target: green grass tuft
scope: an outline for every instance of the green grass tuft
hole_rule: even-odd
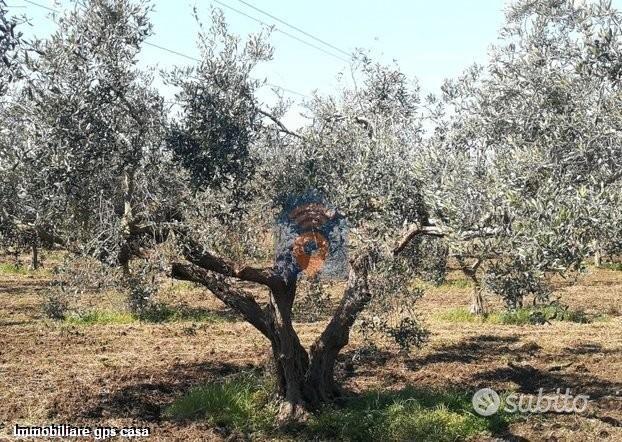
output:
[[[67,323],[74,325],[99,325],[122,324],[128,324],[138,322],[136,318],[129,313],[121,312],[97,310],[90,311],[76,314],[69,315],[63,320]]]
[[[175,420],[206,420],[210,425],[226,427],[230,430],[246,434],[258,433],[279,439],[312,440],[334,440],[357,441],[381,440],[386,441],[457,441],[502,432],[507,428],[510,416],[506,414],[499,414],[486,418],[476,415],[472,410],[471,393],[407,389],[397,392],[371,392],[348,400],[341,406],[327,405],[309,418],[305,423],[280,429],[275,425],[278,405],[273,399],[273,383],[251,374],[197,387],[170,405],[164,412],[165,417]]]
[[[30,275],[37,276],[48,276],[52,273],[49,269],[41,267],[35,270],[31,269],[29,265],[18,265],[11,263],[0,263],[0,274],[26,276]]]
[[[460,278],[458,279],[447,280],[441,285],[446,286],[453,287],[461,289],[465,289],[471,287],[472,287],[472,283],[469,280]]]
[[[23,265],[18,266],[14,264],[6,263],[0,263],[0,273],[4,274],[19,275],[26,275],[30,273],[31,273],[26,266],[21,266]]]
[[[564,309],[554,305],[516,309],[511,311],[495,312],[480,316],[471,314],[466,308],[452,308],[439,313],[434,316],[435,319],[448,322],[459,323],[483,323],[505,325],[530,325],[539,324],[549,321],[563,321],[579,323],[589,323],[595,320],[605,321],[605,317],[592,318],[583,311],[577,310]]]
[[[156,308],[152,308],[139,315],[135,315],[129,312],[124,311],[104,310],[94,310],[71,314],[67,316],[64,320],[67,324],[88,326],[93,325],[129,324],[141,322],[156,323],[185,322],[208,323],[222,322],[228,319],[212,311],[203,309],[183,307],[181,308],[174,308],[159,303]]]
[[[376,440],[397,441],[448,441],[463,440],[502,431],[508,426],[509,416],[501,414],[486,418],[477,415],[473,412],[470,393],[439,392],[408,388],[399,392],[372,392],[350,400],[342,408],[326,407],[308,423],[308,428],[312,434],[320,439],[358,441]]]
[[[448,322],[460,323],[467,322],[484,322],[485,317],[480,316],[471,314],[466,308],[450,308],[436,314],[434,316],[435,319]]]
[[[494,315],[492,319],[497,321],[497,323],[509,325],[524,325],[537,324],[549,321],[561,321],[579,323],[588,323],[592,321],[585,312],[578,310],[573,310],[561,308],[556,305],[549,305],[540,307],[524,308],[504,312]]]
[[[622,262],[618,263],[605,263],[601,265],[601,268],[603,268],[615,271],[622,271]]]
[[[276,403],[271,401],[273,386],[268,382],[250,374],[246,374],[228,379],[222,382],[213,383],[192,389],[184,396],[173,403],[165,409],[164,416],[174,420],[189,420],[204,419],[214,426],[222,426],[245,433],[252,433],[273,430],[277,409]]]
[[[151,306],[143,311],[137,318],[145,322],[159,323],[166,322],[184,322],[188,321],[195,322],[207,322],[211,323],[224,322],[227,318],[216,312],[199,308],[194,308],[183,305],[179,307],[172,307],[158,303]]]

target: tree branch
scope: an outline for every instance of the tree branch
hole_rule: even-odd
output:
[[[61,237],[55,234],[55,233],[51,226],[47,225],[38,225],[16,221],[14,224],[15,228],[21,232],[26,233],[34,234],[38,236],[40,240],[50,245],[67,246],[67,242]]]
[[[347,342],[347,333],[359,314],[371,299],[371,294],[369,291],[367,278],[369,261],[368,256],[362,256],[352,262],[347,284],[342,299],[331,320],[320,337],[312,347],[312,354],[314,347],[317,351],[319,346],[325,346],[330,343],[336,345],[341,337],[345,336],[344,346]]]
[[[420,236],[428,236],[443,237],[446,235],[436,226],[431,226],[427,225],[425,226],[415,225],[398,244],[393,250],[393,255],[395,256],[402,252],[406,247],[415,237]]]
[[[504,233],[504,228],[483,228],[470,231],[459,232],[457,233],[448,228],[444,229],[433,224],[431,225],[421,225],[415,224],[393,250],[393,255],[395,256],[402,252],[413,239],[418,236],[426,236],[443,237],[458,241],[468,241],[473,239],[491,237]]]
[[[355,120],[356,122],[364,126],[368,131],[368,135],[371,140],[374,140],[376,135],[375,128],[371,121],[368,119],[363,117],[357,116],[356,115]]]
[[[375,139],[376,131],[374,126],[372,122],[368,119],[357,115],[354,117],[354,121],[358,124],[362,125],[367,129],[369,138],[373,141]],[[339,113],[335,113],[332,118],[337,121],[343,121],[346,117]]]
[[[258,112],[263,115],[267,117],[271,120],[279,127],[280,131],[287,134],[295,137],[299,139],[302,139],[303,137],[297,133],[294,132],[288,129],[287,128],[281,121],[272,114],[268,112],[258,108]]]
[[[184,256],[187,260],[203,269],[216,272],[224,276],[233,277],[241,280],[258,283],[266,286],[270,288],[282,288],[285,283],[272,268],[258,268],[244,265],[240,265],[206,251],[196,243],[191,242],[186,244],[184,251]]]
[[[247,322],[251,324],[265,336],[272,341],[273,334],[265,313],[261,307],[252,296],[240,290],[235,289],[225,282],[223,278],[212,275],[209,271],[205,270],[194,265],[190,265],[179,263],[172,263],[171,276],[176,279],[194,282],[202,285],[206,287],[219,299],[228,306],[241,314]]]

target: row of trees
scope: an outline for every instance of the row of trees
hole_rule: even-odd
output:
[[[167,111],[162,96],[151,86],[154,73],[137,67],[137,55],[151,32],[148,3],[135,0],[82,0],[59,20],[57,31],[45,41],[23,42],[1,6],[2,93],[0,139],[0,233],[2,240],[56,245],[78,256],[88,255],[102,262],[130,291],[138,289],[154,272],[203,285],[251,324],[270,342],[283,404],[282,417],[287,420],[340,395],[334,376],[336,357],[348,342],[351,327],[367,308],[385,314],[388,299],[402,299],[408,304],[419,295],[408,289],[411,273],[436,266],[443,272],[450,256],[475,283],[473,313],[483,313],[482,291],[486,287],[517,307],[526,295],[547,296],[546,276],[580,269],[586,258],[596,251],[619,252],[622,210],[621,15],[605,1],[583,6],[562,0],[518,0],[508,8],[507,22],[485,68],[473,65],[458,79],[445,82],[440,94],[421,98],[418,86],[395,66],[378,64],[361,52],[352,58],[354,85],[303,102],[308,123],[294,132],[281,122],[289,103],[280,97],[271,107],[257,99],[257,90],[265,84],[253,78],[253,69],[274,56],[265,31],[242,40],[230,32],[220,11],[213,11],[209,25],[198,34],[201,62],[166,73],[165,80],[176,89],[176,114]],[[324,198],[348,221],[349,274],[340,302],[322,333],[308,351],[302,346],[291,320],[301,275],[296,266],[256,266],[261,240],[269,232],[288,198],[312,191]],[[419,343],[424,335],[411,315],[404,315],[380,327],[407,346]],[[270,299],[264,304],[234,283],[238,279],[266,287]]]

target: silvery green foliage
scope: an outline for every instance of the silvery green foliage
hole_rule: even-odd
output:
[[[318,193],[347,220],[349,253],[353,256],[371,252],[381,260],[386,258],[407,224],[423,220],[427,217],[419,189],[420,183],[413,170],[414,153],[412,146],[421,138],[418,89],[397,67],[379,65],[362,54],[356,59],[355,87],[343,88],[339,94],[325,97],[318,95],[305,104],[308,124],[294,134],[278,121],[287,109],[287,103],[281,102],[270,109],[253,96],[258,84],[251,76],[251,71],[258,62],[269,58],[271,50],[262,40],[263,36],[252,36],[246,44],[229,35],[219,14],[214,14],[212,29],[199,37],[204,59],[195,69],[174,73],[170,82],[180,87],[181,119],[174,124],[169,147],[182,166],[189,172],[194,189],[190,200],[183,204],[184,228],[205,247],[231,258],[248,262],[253,247],[263,242],[265,232],[271,232],[286,201],[294,196]],[[416,327],[401,321],[386,327],[406,347],[415,342],[407,333]],[[233,137],[231,143],[222,143],[222,131]],[[390,296],[386,290],[379,287],[373,296]],[[227,160],[231,155],[236,158],[235,164]]]
[[[291,195],[302,195],[310,191],[318,192],[347,219],[349,230],[349,240],[354,249],[367,245],[386,251],[395,243],[404,224],[420,220],[425,217],[420,191],[421,184],[412,167],[415,156],[413,147],[420,138],[419,96],[417,87],[395,66],[385,66],[372,62],[367,56],[359,55],[353,76],[358,79],[355,88],[343,88],[339,94],[325,97],[318,95],[305,104],[310,124],[300,131],[301,138],[278,139],[272,140],[258,152],[263,167],[258,174],[266,191],[276,202]]]
[[[247,189],[243,185],[253,174],[254,164],[249,151],[261,134],[261,116],[255,92],[262,82],[251,78],[250,73],[258,63],[269,60],[272,55],[272,49],[265,41],[263,33],[251,36],[243,45],[240,39],[229,32],[221,11],[213,10],[210,29],[206,31],[201,27],[198,42],[202,60],[197,66],[177,69],[168,76],[169,83],[178,88],[177,104],[181,109],[181,117],[173,122],[167,137],[167,143],[177,160],[189,172],[194,186],[200,189],[229,190],[233,200],[242,200]]]
[[[27,245],[32,239],[30,234],[23,235],[16,221],[26,221],[33,220],[36,216],[36,209],[37,199],[32,197],[34,192],[28,192],[27,183],[21,179],[25,168],[21,166],[27,158],[27,148],[21,135],[28,131],[20,115],[20,109],[13,105],[6,104],[0,107],[0,117],[6,125],[0,128],[0,202],[0,245],[3,247]]]
[[[547,302],[551,293],[551,289],[544,279],[542,273],[532,270],[538,266],[528,262],[515,261],[508,263],[494,263],[488,271],[484,283],[491,292],[499,294],[503,299],[510,310],[514,310],[523,307],[523,300],[529,295],[534,295],[534,303],[541,302],[539,303]]]
[[[137,58],[142,42],[150,33],[151,27],[147,18],[148,7],[144,3],[125,0],[89,0],[78,2],[73,9],[58,19],[56,32],[37,46],[38,56],[28,63],[32,73],[21,103],[26,111],[22,116],[29,128],[24,144],[33,147],[20,166],[25,180],[32,180],[34,189],[44,190],[36,216],[48,229],[64,239],[64,243],[83,246],[88,253],[111,263],[115,262],[123,232],[121,222],[124,211],[124,198],[130,201],[132,221],[135,225],[146,223],[151,218],[165,218],[167,193],[175,188],[160,188],[171,184],[168,174],[170,160],[160,151],[164,124],[162,99],[150,85],[152,77],[136,68]],[[124,196],[123,179],[131,175],[131,188]]]
[[[447,241],[442,238],[420,236],[413,239],[401,254],[409,261],[411,274],[435,285],[440,285],[444,283],[446,279],[449,255],[449,249]]]
[[[319,278],[314,278],[303,282],[299,288],[301,292],[293,308],[293,314],[297,322],[315,322],[328,318],[334,307],[333,303],[330,298],[330,294],[323,283]]]
[[[459,78],[444,84],[441,97],[429,97],[426,103],[434,123],[434,131],[418,161],[418,169],[429,185],[424,188],[433,215],[444,229],[452,232],[451,254],[486,259],[499,265],[484,265],[491,281],[527,272],[530,276],[517,278],[514,284],[530,286],[527,282],[547,273],[578,269],[587,255],[594,240],[608,237],[620,212],[620,184],[622,160],[620,72],[621,15],[606,2],[581,5],[559,0],[515,1],[508,9],[500,41],[491,49],[488,67],[472,66]],[[492,284],[496,291],[507,285]]]
[[[0,203],[0,247],[15,246],[19,247],[34,242],[31,234],[25,234],[15,227],[12,214],[18,212],[31,212],[28,205],[31,201],[23,201],[26,196],[23,191],[15,192],[17,181],[17,164],[20,160],[17,152],[21,150],[14,147],[24,141],[19,137],[19,132],[25,129],[20,115],[21,110],[16,107],[12,95],[19,80],[23,78],[23,63],[27,53],[20,29],[23,19],[19,18],[9,17],[6,2],[0,0],[0,118],[3,123],[0,127]],[[25,204],[25,208],[17,207]]]
[[[256,180],[269,201],[278,208],[288,196],[318,192],[345,218],[348,229],[348,256],[354,257],[364,253],[372,255],[372,277],[376,282],[370,290],[372,295],[371,310],[377,321],[365,316],[360,325],[364,330],[387,333],[405,350],[420,344],[425,336],[412,313],[416,296],[411,296],[407,282],[413,271],[400,267],[405,273],[399,278],[395,267],[388,264],[394,260],[390,252],[402,234],[406,224],[426,222],[428,217],[421,193],[422,184],[413,167],[421,130],[418,87],[395,66],[383,66],[360,54],[355,60],[354,87],[343,87],[339,94],[324,97],[317,95],[305,105],[310,124],[299,131],[299,137],[273,138],[256,153],[261,158]]]
[[[185,187],[186,198],[179,201],[178,206],[185,235],[193,238],[207,249],[237,260],[272,257],[271,231],[277,216],[271,205],[270,198],[258,189],[256,171],[261,161],[257,152],[261,150],[267,136],[272,138],[274,130],[261,111],[278,116],[280,111],[270,109],[257,99],[256,91],[264,83],[253,78],[252,71],[261,63],[272,58],[272,48],[266,41],[266,31],[251,35],[244,41],[230,33],[221,11],[213,9],[209,28],[204,28],[195,11],[195,17],[201,28],[197,42],[202,59],[196,66],[177,68],[165,75],[166,81],[176,88],[176,107],[179,111],[172,119],[165,138],[165,148],[179,172],[180,181]]]
[[[155,283],[154,272],[150,269],[141,269],[142,271],[136,272],[125,282],[129,293],[127,301],[128,307],[130,312],[137,317],[140,318],[149,313],[157,306],[153,298],[157,291],[157,286]]]
[[[53,320],[65,320],[68,308],[67,301],[65,298],[56,294],[50,294],[46,299],[43,305],[43,312],[46,317]]]
[[[21,20],[16,19],[8,16],[7,6],[5,0],[0,0],[0,98],[4,97],[7,92],[10,85],[21,77],[22,73],[21,65],[22,63],[20,50],[23,45],[21,38],[22,36],[18,26]]]
[[[358,328],[367,344],[375,348],[378,337],[387,336],[392,339],[402,352],[407,352],[422,345],[427,341],[429,334],[418,319],[416,311],[416,303],[423,295],[423,290],[412,285],[412,263],[408,258],[400,258],[394,259],[381,259],[376,261],[370,276],[370,290],[373,296],[369,305],[362,313],[358,322]]]

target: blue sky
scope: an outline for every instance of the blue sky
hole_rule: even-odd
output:
[[[395,59],[407,75],[417,78],[424,91],[435,92],[445,78],[454,77],[472,62],[485,63],[489,45],[495,41],[499,29],[502,25],[505,0],[394,0],[390,1],[352,0],[316,0],[312,1],[274,0],[244,0],[262,9],[348,52],[358,48],[368,49],[375,58],[387,62]],[[269,82],[303,94],[309,94],[314,90],[328,93],[335,89],[337,72],[349,72],[347,63],[303,44],[278,32],[274,32],[271,41],[275,47],[275,59],[256,73],[258,78],[267,78]],[[210,6],[218,6],[223,9],[233,31],[242,35],[260,30],[263,25],[209,0],[190,1],[160,0],[154,2],[155,10],[151,17],[155,33],[150,42],[193,56],[197,55],[195,44],[197,27],[192,16],[192,7],[196,4],[202,17],[208,19]],[[21,0],[7,0],[8,5],[23,6],[12,10],[17,13],[24,13],[33,19],[31,33],[44,38],[54,27],[47,11]],[[141,56],[142,63],[165,68],[193,62],[146,45]],[[292,34],[296,32],[255,11],[238,0],[218,0]],[[59,9],[70,4],[69,0],[33,0],[42,5]],[[269,102],[271,92],[267,89],[261,96]],[[622,0],[615,0],[614,4],[622,8]],[[317,43],[298,33],[301,38]],[[301,98],[291,94],[291,98]]]

